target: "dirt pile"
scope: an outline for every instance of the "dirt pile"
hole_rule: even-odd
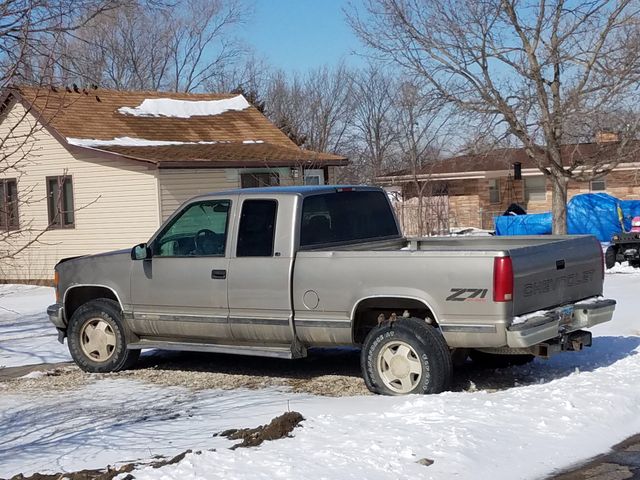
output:
[[[110,480],[123,473],[131,472],[135,467],[134,463],[130,463],[117,468],[108,467],[106,470],[83,470],[75,472],[65,473],[45,474],[35,473],[29,476],[23,476],[21,473],[14,476],[9,480],[59,480],[63,479],[74,480]],[[133,479],[134,477],[130,475],[123,477]]]
[[[293,411],[274,418],[269,424],[260,426],[252,429],[232,429],[221,432],[213,436],[223,436],[231,440],[241,440],[243,441],[230,447],[231,450],[241,447],[249,447],[258,446],[266,440],[274,440],[290,436],[290,434],[305,418],[298,412]]]

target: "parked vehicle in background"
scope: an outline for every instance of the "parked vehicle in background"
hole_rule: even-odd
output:
[[[591,236],[403,238],[385,192],[378,188],[318,186],[234,190],[199,196],[182,205],[149,241],[127,250],[63,260],[55,267],[57,303],[48,308],[49,317],[58,329],[61,341],[66,337],[75,363],[88,372],[111,372],[132,366],[143,348],[204,351],[296,358],[305,356],[309,347],[360,346],[363,378],[371,391],[384,394],[437,393],[448,388],[452,372],[452,355],[471,355],[477,362],[522,363],[566,350],[579,350],[591,344],[591,334],[583,329],[611,319],[616,301],[602,298],[603,270],[601,245]]]

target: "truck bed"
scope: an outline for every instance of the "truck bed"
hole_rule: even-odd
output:
[[[329,319],[338,316],[349,316],[353,305],[370,295],[396,295],[413,299],[421,299],[427,304],[439,323],[446,325],[476,325],[494,318],[510,319],[515,316],[552,308],[601,294],[603,279],[599,242],[590,236],[508,237],[441,237],[421,239],[397,239],[318,248],[298,252],[294,272],[294,289],[301,285],[318,293],[320,309],[325,298],[331,311],[307,311],[296,304],[296,317]],[[512,302],[493,302],[493,271],[495,257],[511,257],[514,282]],[[302,298],[303,292],[294,292],[294,298]],[[489,337],[478,334],[477,342]],[[456,343],[455,338],[447,338],[449,343]]]

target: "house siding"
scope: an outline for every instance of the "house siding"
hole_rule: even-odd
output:
[[[536,213],[547,212],[551,210],[551,182],[545,178],[546,191],[544,200],[525,201],[525,183],[524,178],[542,177],[542,175],[524,175],[522,180],[514,180],[507,177],[496,177],[500,191],[500,202],[491,202],[489,190],[490,178],[478,179],[444,180],[448,187],[448,201],[449,223],[451,227],[472,227],[488,229],[494,229],[493,217],[501,215],[513,202],[521,205],[529,213]],[[640,199],[640,169],[614,171],[604,177],[606,188],[604,192],[621,199]],[[569,200],[576,195],[590,192],[590,182],[579,182],[571,181],[568,185],[568,196]],[[414,185],[408,183],[403,185],[403,191],[406,199],[414,197],[416,189]]]
[[[193,197],[202,194],[240,188],[240,175],[246,173],[262,173],[267,172],[278,173],[280,182],[283,186],[299,184],[298,179],[293,179],[289,168],[256,168],[250,169],[240,168],[229,168],[225,169],[160,169],[159,174],[159,187],[161,219],[165,220],[183,203]]]
[[[160,169],[159,174],[160,208],[162,221],[169,217],[182,203],[194,196],[210,192],[227,190],[239,187],[239,177],[236,169]]]
[[[28,202],[20,204],[19,215],[20,227],[32,231],[23,233],[12,246],[1,246],[3,250],[14,251],[45,230],[48,224],[48,214],[46,198],[46,177],[68,175],[72,176],[75,213],[75,228],[47,230],[39,239],[38,243],[30,246],[14,259],[0,261],[0,281],[47,281],[52,279],[54,265],[62,258],[126,248],[148,239],[159,225],[157,171],[143,164],[96,154],[70,152],[53,136],[42,127],[32,131],[30,125],[38,125],[34,117],[27,113],[26,118],[18,124],[14,136],[29,136],[30,140],[23,150],[28,152],[16,169],[10,169],[0,173],[0,178],[18,178],[18,198],[31,197]],[[26,113],[21,104],[16,103],[0,122],[0,138],[7,136],[10,128]]]

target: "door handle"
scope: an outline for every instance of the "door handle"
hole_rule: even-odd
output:
[[[212,270],[211,274],[211,278],[214,279],[226,279],[227,272],[225,271],[227,270]]]

